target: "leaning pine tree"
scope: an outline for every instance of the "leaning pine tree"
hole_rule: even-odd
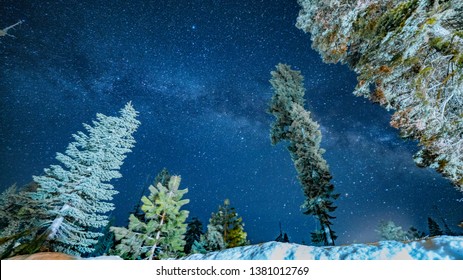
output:
[[[40,235],[36,240],[43,240],[48,250],[63,252],[74,255],[79,255],[92,252],[101,234],[100,230],[108,224],[108,216],[104,214],[114,209],[113,203],[110,202],[118,192],[108,182],[113,179],[122,177],[119,170],[127,154],[134,145],[135,141],[132,135],[137,129],[140,123],[136,118],[138,114],[129,101],[120,112],[121,117],[106,116],[102,114],[97,114],[97,120],[91,125],[83,124],[88,133],[79,132],[73,135],[75,141],[69,144],[65,153],[58,153],[56,157],[63,165],[53,165],[45,169],[45,176],[33,176],[34,180],[39,186],[36,192],[30,192],[31,198],[37,202],[37,207],[41,210],[42,215],[34,219],[34,224],[41,228]]]
[[[142,221],[133,214],[130,215],[128,228],[122,227],[112,227],[111,229],[115,234],[116,240],[121,242],[116,246],[116,253],[126,259],[147,259],[151,260],[155,258],[161,259],[178,257],[182,254],[185,244],[184,236],[186,232],[187,225],[186,221],[189,211],[179,209],[190,201],[187,199],[182,199],[184,194],[188,193],[188,189],[179,189],[181,179],[180,176],[172,176],[168,175],[168,180],[162,180],[155,185],[149,187],[150,192],[149,197],[143,196],[141,209],[145,214]],[[168,182],[165,186],[160,182]]]
[[[310,113],[304,109],[304,97],[305,89],[303,85],[303,77],[299,71],[292,70],[288,65],[278,63],[276,71],[272,71],[272,77],[270,81],[274,89],[274,93],[270,105],[269,112],[276,117],[271,129],[271,140],[273,145],[285,140],[289,142],[288,149],[295,166],[306,200],[303,205],[304,214],[312,215],[318,219],[321,229],[311,233],[312,242],[317,244],[334,245],[334,241],[337,237],[331,227],[334,217],[330,213],[335,211],[334,200],[338,198],[339,194],[334,193],[334,186],[330,183],[331,177],[328,165],[322,156],[325,151],[320,148],[321,134],[318,124],[310,118]]]

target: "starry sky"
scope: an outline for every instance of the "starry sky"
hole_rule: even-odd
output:
[[[82,123],[91,123],[97,112],[114,116],[129,100],[140,113],[141,126],[134,136],[137,143],[122,167],[123,178],[111,181],[120,193],[114,197],[116,224],[125,225],[128,215],[159,171],[165,166],[173,174],[182,175],[182,186],[188,190],[190,217],[197,217],[206,225],[211,214],[227,197],[244,221],[249,240],[253,243],[274,240],[279,234],[279,221],[292,242],[310,242],[310,233],[318,226],[313,217],[302,215],[300,207],[304,199],[286,144],[271,145],[269,135],[272,116],[265,112],[273,92],[269,83],[270,73],[280,61],[291,65],[305,76],[306,108],[320,125],[323,137],[322,143],[336,190],[342,195],[337,201],[333,228],[339,236],[337,244],[376,241],[379,237],[375,230],[381,220],[392,220],[406,229],[412,225],[427,232],[427,217],[444,218],[454,231],[463,216],[463,204],[456,201],[463,196],[435,171],[416,167],[411,156],[419,149],[416,142],[400,139],[397,131],[389,126],[390,112],[352,93],[356,83],[355,74],[345,66],[324,64],[319,55],[310,48],[310,36],[294,27],[299,8],[296,1],[260,0],[245,1],[217,0],[165,0],[161,1],[81,0],[56,1],[2,0],[0,7],[0,29],[24,19],[23,24],[8,32],[16,37],[0,37],[0,183],[2,190],[14,183],[24,186],[51,164],[57,164],[55,152],[64,152],[74,133],[83,130]]]

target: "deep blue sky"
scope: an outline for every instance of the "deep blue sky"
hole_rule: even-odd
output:
[[[141,193],[163,167],[182,176],[182,186],[188,188],[190,218],[197,215],[206,225],[211,213],[228,197],[243,219],[251,243],[273,240],[279,234],[278,221],[293,242],[310,241],[309,234],[317,224],[312,217],[302,215],[300,209],[304,199],[292,162],[284,144],[272,147],[269,138],[269,127],[274,118],[265,112],[273,90],[269,83],[270,73],[278,62],[288,63],[301,71],[305,77],[307,108],[322,128],[325,157],[330,166],[336,191],[341,193],[333,227],[339,236],[338,244],[379,240],[374,230],[381,220],[392,220],[406,228],[413,225],[426,232],[426,217],[439,218],[435,205],[453,229],[463,217],[463,204],[456,201],[463,196],[433,170],[416,168],[411,156],[418,150],[416,142],[400,140],[397,131],[389,126],[390,112],[352,94],[356,82],[355,75],[344,66],[324,64],[318,54],[310,49],[310,36],[294,27],[299,8],[295,1],[236,1],[214,0],[180,1],[176,0],[150,1],[93,0],[89,1],[31,1],[3,0],[0,6],[0,29],[23,19],[25,23],[9,32],[17,38],[0,37],[0,188],[5,188],[16,182],[20,185],[30,182],[33,175],[40,175],[45,167],[59,163],[54,159],[56,152],[63,152],[77,130],[83,130],[82,123],[90,123],[97,112],[114,116],[130,99],[140,114],[141,125],[135,136],[137,144],[126,160],[121,171],[124,177],[112,182],[120,193],[115,198],[117,224],[126,223],[128,213],[138,201]]]

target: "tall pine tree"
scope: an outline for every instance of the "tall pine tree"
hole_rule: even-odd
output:
[[[334,217],[330,213],[335,210],[334,201],[340,196],[334,192],[334,187],[330,181],[332,177],[327,164],[323,157],[324,150],[320,148],[321,134],[318,124],[311,119],[310,113],[304,109],[304,99],[305,89],[303,85],[303,77],[299,71],[292,70],[288,65],[278,63],[276,71],[272,71],[271,83],[275,91],[270,104],[269,112],[276,117],[271,129],[271,140],[274,145],[285,140],[289,142],[288,149],[295,166],[306,199],[303,205],[304,214],[312,215],[318,219],[321,228],[311,233],[312,242],[317,244],[334,245],[334,241],[337,237],[331,227]]]
[[[45,215],[35,217],[34,225],[42,229],[41,239],[45,239],[48,249],[76,255],[92,252],[101,234],[100,229],[108,224],[108,217],[106,213],[114,209],[113,203],[110,202],[118,192],[108,182],[113,179],[122,177],[119,170],[127,154],[135,144],[133,134],[137,129],[140,123],[136,118],[138,114],[129,101],[120,112],[121,117],[106,116],[102,114],[97,114],[97,120],[93,121],[93,125],[83,124],[88,133],[79,132],[73,135],[75,141],[69,144],[64,154],[58,153],[56,158],[63,165],[53,165],[45,169],[45,175],[32,177],[39,186],[36,192],[31,192],[30,197],[37,203],[36,207]]]

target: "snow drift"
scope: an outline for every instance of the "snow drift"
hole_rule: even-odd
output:
[[[275,241],[260,244],[233,248],[221,251],[208,253],[204,255],[200,254],[196,254],[183,258],[189,260],[386,260],[390,259],[399,260],[453,260],[458,259],[463,260],[463,236],[438,236],[440,237],[429,238],[413,241],[406,242],[392,241],[381,241],[376,243],[366,244],[356,244],[344,246],[334,246],[318,247],[287,243],[273,242]]]

